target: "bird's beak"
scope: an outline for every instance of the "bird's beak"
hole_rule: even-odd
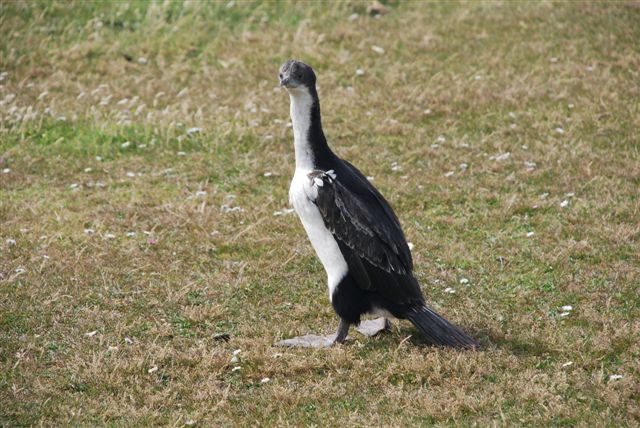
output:
[[[280,80],[280,86],[283,87],[287,87],[289,85],[290,79],[287,77],[285,77]]]

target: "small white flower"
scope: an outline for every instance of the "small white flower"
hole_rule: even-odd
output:
[[[98,332],[96,331],[90,331],[92,332],[85,333],[86,338],[87,337],[91,337],[95,336]]]
[[[294,212],[294,209],[290,208],[289,208],[279,211],[274,211],[273,215],[275,216],[279,216],[286,215],[290,214]]]
[[[391,170],[394,171],[399,171],[403,168],[396,162],[393,162],[391,165]]]
[[[573,363],[572,361],[571,361],[569,361],[562,364],[563,369],[564,367],[568,367],[574,364]]]
[[[10,168],[5,168],[1,171],[5,174],[11,173],[9,172],[11,171]]]
[[[76,183],[72,183],[69,187],[71,189],[77,189],[79,186],[80,185]]]
[[[569,201],[568,200],[564,200],[560,203],[560,207],[562,207],[563,208],[568,206],[569,205]]]
[[[376,45],[372,45],[371,48],[373,51],[381,55],[385,53],[385,52],[384,48],[381,47]]]
[[[561,314],[560,312],[560,317],[566,317],[570,315],[570,312],[562,312]]]
[[[265,177],[269,177],[273,176],[273,173],[271,172],[266,172],[262,175]]]
[[[570,109],[572,109],[576,106],[572,103],[570,103],[566,106]]]
[[[202,132],[202,128],[198,127],[190,127],[192,128],[188,128],[186,132],[187,132],[188,135],[191,135]]]
[[[266,377],[262,379],[261,378],[261,383],[264,384],[268,383],[270,380],[270,378]]]
[[[241,367],[240,366],[236,366],[234,367],[233,367],[231,371],[234,372],[241,370]]]
[[[134,342],[131,338],[127,337],[124,338],[125,343],[129,344],[130,345],[134,343]]]
[[[362,76],[366,73],[365,72],[363,69],[359,68],[356,71],[356,75],[358,76]]]
[[[438,143],[442,143],[446,142],[446,137],[442,135],[439,135],[436,139],[436,140]]]
[[[108,233],[104,235],[105,239],[112,239],[116,238],[116,235],[115,235],[111,233]]]
[[[128,232],[126,234],[127,237],[135,237],[136,233],[132,231]]]
[[[556,63],[558,62],[558,58],[556,57],[552,57],[548,60],[552,63]]]
[[[84,229],[84,233],[88,235],[94,234],[94,230],[89,228],[88,229]]]
[[[535,234],[535,232],[531,231],[526,233],[526,237],[533,237]]]
[[[131,143],[128,141],[126,141],[121,144],[121,148],[125,148],[129,147]]]
[[[461,170],[466,170],[468,168],[468,164],[466,163],[462,163],[458,165]]]
[[[570,193],[566,193],[565,196],[568,198],[574,197],[575,195],[575,193],[573,192],[568,192]]]
[[[480,74],[474,76],[475,81],[476,80],[480,80],[482,79],[482,75],[478,75]]]
[[[239,357],[234,355],[230,360],[231,363],[235,363],[239,362]]]
[[[47,97],[49,93],[46,91],[42,92],[38,97],[38,100],[42,100]]]
[[[556,127],[555,130],[558,134],[564,134],[565,131],[564,130],[562,127]]]
[[[613,374],[609,376],[609,380],[612,381],[618,380],[623,378],[623,375],[615,374]]]
[[[545,192],[540,195],[540,199],[546,199],[549,195],[549,193],[547,192]]]
[[[128,172],[127,171],[126,176],[132,178],[136,176],[137,175],[133,172]]]
[[[569,305],[564,305],[566,306],[562,306],[561,309],[563,311],[570,311],[574,308],[573,307]]]
[[[146,57],[139,57],[137,61],[138,61],[138,63],[143,65],[148,63],[148,61]]]
[[[423,109],[423,114],[426,115],[430,115],[432,112],[432,110],[428,108],[424,110]]]
[[[456,290],[450,287],[448,287],[444,289],[444,292],[450,294],[455,294]]]
[[[21,274],[26,273],[26,269],[22,267],[19,267],[15,269],[15,272],[19,274]]]
[[[509,112],[508,115],[510,118],[514,119],[516,118],[516,114],[513,112]]]
[[[221,207],[221,211],[225,213],[236,212],[244,212],[244,209],[238,206],[232,207],[226,204],[223,204]]]
[[[178,151],[176,154],[179,156],[186,156],[186,152],[182,151]]]
[[[148,374],[151,374],[157,371],[158,369],[158,367],[156,366],[154,366],[149,369],[148,370]]]
[[[207,195],[207,192],[202,190],[199,190],[194,194],[198,197],[203,197]]]
[[[469,283],[469,279],[465,278],[462,278],[459,280],[460,284],[467,284]]]
[[[93,169],[90,167],[88,167],[84,169],[84,172],[87,173],[92,172]]]
[[[95,159],[95,160],[99,162],[103,160],[104,159],[100,156],[96,156]]]
[[[5,241],[8,246],[12,246],[16,245],[16,240],[11,238],[7,238],[9,239],[5,239],[7,240]]]
[[[449,171],[443,175],[446,177],[449,177],[454,175],[456,173],[453,171]]]
[[[233,351],[232,354],[232,355],[236,356],[242,352],[241,349],[237,349]]]
[[[433,144],[431,144],[431,148],[435,149],[439,147],[439,144],[435,143]]]
[[[495,159],[497,161],[502,161],[507,160],[510,156],[510,152],[506,152],[495,156],[494,160]]]

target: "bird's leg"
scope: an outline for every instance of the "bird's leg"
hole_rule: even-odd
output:
[[[389,320],[383,317],[372,320],[365,320],[360,323],[356,328],[359,332],[366,336],[372,337],[383,331],[387,331],[391,329],[391,325]]]
[[[349,323],[344,320],[341,317],[337,331],[335,336],[334,343],[344,343],[347,337],[349,329]]]
[[[337,331],[334,335],[322,336],[311,334],[292,338],[280,341],[275,344],[276,346],[295,347],[304,347],[321,348],[330,347],[335,344],[340,344],[345,342],[349,331],[349,323],[342,319],[341,318]]]

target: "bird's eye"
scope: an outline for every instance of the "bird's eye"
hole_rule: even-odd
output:
[[[281,78],[282,80],[283,75],[281,72],[279,75],[280,80]]]

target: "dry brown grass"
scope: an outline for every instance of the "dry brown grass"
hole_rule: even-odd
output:
[[[394,3],[390,13],[378,19],[366,16],[366,3],[284,4],[122,3],[13,2],[0,4],[0,108],[0,171],[0,251],[0,425],[266,425],[293,426],[520,425],[637,426],[640,418],[639,226],[640,10],[632,3]],[[327,350],[285,350],[272,347],[274,341],[299,334],[331,331],[336,321],[327,300],[323,271],[293,214],[273,215],[287,208],[287,187],[294,166],[287,98],[276,86],[275,71],[290,56],[310,62],[318,72],[325,127],[335,149],[371,176],[396,209],[414,249],[416,272],[432,305],[473,333],[487,347],[483,352],[466,353],[423,347],[408,324],[401,324],[389,335],[369,340],[355,335],[347,345]],[[215,339],[221,333],[231,334],[229,343]],[[568,316],[561,316],[563,305],[574,306]],[[226,213],[222,206],[245,209]]]

